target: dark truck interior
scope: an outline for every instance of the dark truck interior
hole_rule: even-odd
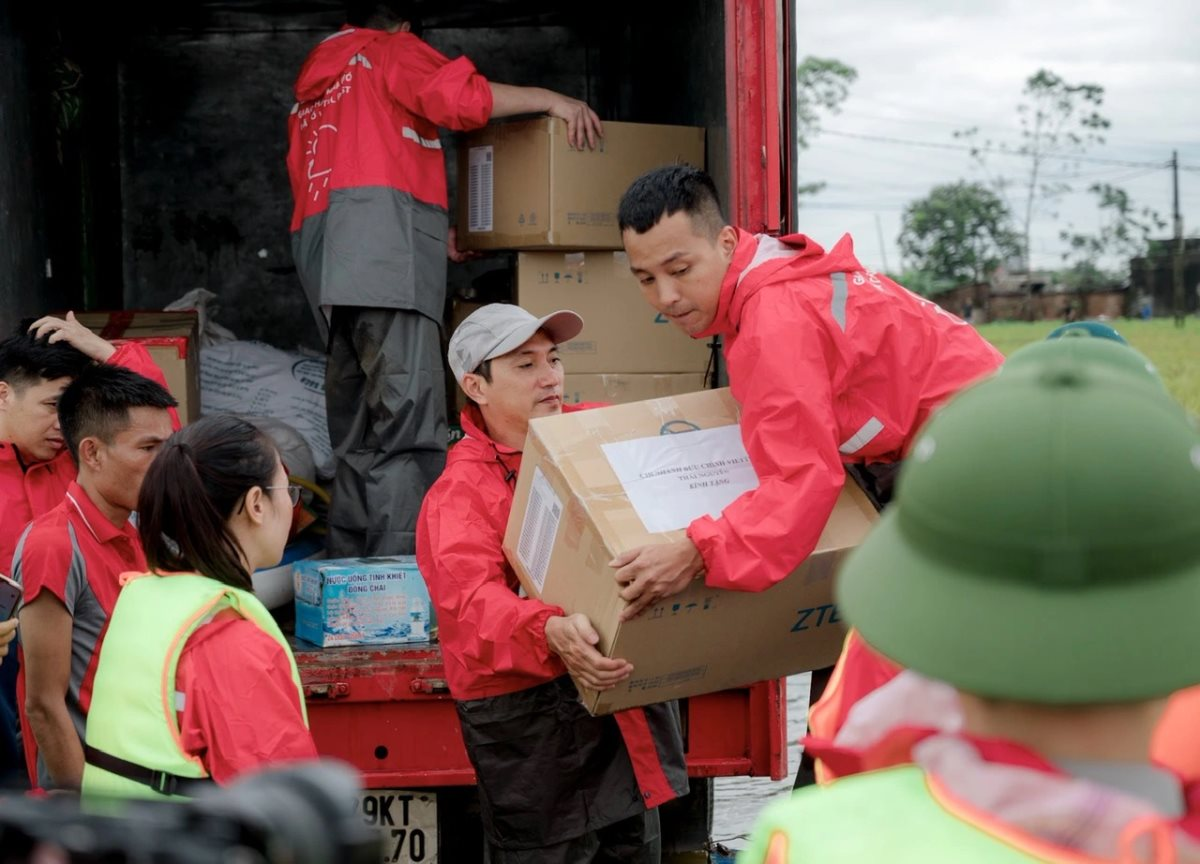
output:
[[[262,340],[284,347],[322,347],[292,264],[288,234],[291,198],[284,162],[293,81],[308,50],[342,24],[342,5],[334,0],[182,0],[133,13],[100,4],[2,4],[0,42],[11,61],[0,64],[0,92],[11,98],[2,148],[16,148],[28,171],[0,179],[0,191],[13,209],[13,223],[23,227],[0,257],[20,273],[21,297],[2,298],[17,315],[53,308],[159,308],[195,287],[206,287],[220,297],[219,321],[241,338]],[[724,3],[719,0],[612,1],[601,4],[524,0],[419,3],[424,38],[448,56],[468,55],[487,78],[511,84],[544,86],[590,102],[603,119],[704,126],[707,131],[708,164],[722,189],[727,181]],[[451,269],[449,294],[470,297],[502,289],[509,256],[503,253]],[[453,205],[455,186],[455,136],[443,135]]]

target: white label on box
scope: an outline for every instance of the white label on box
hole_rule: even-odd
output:
[[[556,534],[563,510],[562,503],[540,469],[536,466],[518,544],[518,557],[539,592],[543,587]]]
[[[468,157],[468,232],[493,232],[493,146],[470,147]]]
[[[685,528],[695,519],[705,515],[716,517],[741,494],[759,485],[736,424],[709,429],[688,431],[601,445],[605,455],[623,487],[632,505],[648,531],[658,533]]]

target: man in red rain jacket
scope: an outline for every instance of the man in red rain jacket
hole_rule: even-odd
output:
[[[418,521],[417,558],[437,611],[447,682],[457,705],[467,751],[478,775],[484,825],[493,864],[610,861],[656,864],[661,859],[657,806],[688,791],[677,705],[672,702],[592,718],[582,706],[568,672],[596,689],[608,689],[628,677],[633,668],[625,660],[604,658],[594,647],[599,637],[587,618],[518,594],[518,581],[502,550],[529,420],[590,407],[562,405],[563,371],[557,345],[578,335],[583,323],[573,312],[560,312],[538,319],[516,306],[492,303],[474,312],[456,330],[449,344],[449,365],[471,402],[461,416],[466,437],[450,451],[446,470],[428,492]]]
[[[320,43],[307,57],[295,85],[296,104],[289,120],[288,170],[295,203],[290,232],[298,274],[328,347],[326,396],[331,437],[337,461],[329,518],[328,551],[331,557],[412,553],[416,515],[423,494],[444,467],[447,435],[440,329],[444,308],[447,257],[461,261],[448,220],[447,180],[438,129],[475,129],[498,117],[543,112],[566,121],[572,147],[594,146],[602,131],[598,117],[582,102],[548,90],[488,82],[465,56],[449,60],[415,35],[409,1],[349,2],[347,25]]]
[[[711,178],[685,165],[654,169],[633,183],[622,199],[618,216],[630,265],[648,302],[693,338],[722,337],[732,393],[742,409],[742,436],[760,485],[736,499],[718,518],[700,517],[689,526],[685,540],[633,549],[613,561],[629,618],[703,574],[708,586],[760,592],[784,578],[811,553],[845,481],[845,464],[873,466],[901,460],[921,425],[935,408],[966,385],[998,368],[1003,357],[967,323],[860,264],[854,256],[850,237],[843,237],[828,253],[804,234],[777,238],[749,234],[725,223]]]

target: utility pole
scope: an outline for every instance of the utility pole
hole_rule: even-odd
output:
[[[883,235],[880,218],[877,211],[874,215],[875,224],[877,231],[877,236],[879,244],[883,267],[883,271],[885,274],[889,272],[886,255],[886,249],[884,245]]]
[[[1174,323],[1177,328],[1183,327],[1186,319],[1186,307],[1184,283],[1184,243],[1183,224],[1179,203],[1178,158],[1177,151],[1173,151],[1171,163],[1173,175],[1173,213],[1174,235],[1173,280],[1173,307]]]

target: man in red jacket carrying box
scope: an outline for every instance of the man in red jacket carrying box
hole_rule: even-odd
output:
[[[586,712],[568,672],[590,687],[604,691],[629,677],[633,667],[624,660],[604,657],[595,647],[600,638],[586,617],[520,594],[517,578],[502,549],[530,419],[593,407],[562,405],[563,370],[557,346],[579,334],[583,323],[576,313],[561,311],[539,319],[515,305],[489,304],[473,312],[456,330],[449,344],[449,364],[470,402],[461,417],[466,437],[450,451],[446,469],[425,498],[418,523],[417,558],[437,612],[447,682],[457,706],[467,752],[478,776],[483,822],[492,864],[582,864],[593,861],[658,864],[661,855],[658,806],[688,791],[677,704],[670,702],[593,718]]]
[[[858,263],[847,235],[828,252],[805,235],[775,237],[751,234],[726,224],[711,177],[688,166],[668,166],[644,174],[624,193],[618,216],[631,268],[650,304],[694,339],[721,335],[731,389],[742,410],[742,436],[760,485],[736,499],[718,518],[700,517],[690,525],[684,540],[630,550],[613,562],[627,602],[626,619],[702,575],[711,587],[760,592],[784,578],[812,552],[844,483],[847,464],[872,468],[901,460],[929,414],[961,388],[998,368],[1003,358],[969,324]],[[888,489],[867,489],[882,501]],[[865,472],[869,477],[890,475],[886,470]]]
[[[634,182],[621,200],[618,217],[632,270],[650,304],[694,339],[721,335],[732,393],[740,406],[743,441],[759,479],[759,487],[740,496],[716,518],[704,516],[691,523],[684,540],[630,550],[611,562],[628,606],[621,617],[626,620],[699,577],[719,588],[761,592],[787,576],[811,553],[831,513],[850,466],[878,507],[890,499],[893,471],[932,412],[960,389],[997,369],[1004,358],[966,322],[858,263],[847,234],[828,252],[805,235],[774,237],[747,233],[726,223],[712,179],[687,166],[670,166],[651,171]],[[834,677],[843,703],[872,690],[880,673],[875,657],[852,631]]]

